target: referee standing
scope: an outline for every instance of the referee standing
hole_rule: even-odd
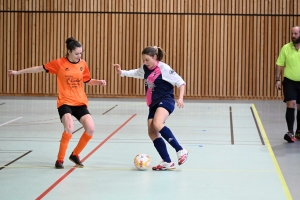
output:
[[[284,102],[286,103],[286,121],[288,130],[284,137],[287,142],[292,143],[295,141],[294,137],[300,141],[300,50],[299,52],[300,44],[300,27],[296,26],[291,29],[291,38],[292,42],[286,44],[281,48],[276,64],[276,84],[275,86],[277,90],[280,90],[283,85]],[[294,135],[294,130],[295,112],[296,104],[297,106],[297,127]],[[284,67],[284,78],[281,84],[281,72]]]

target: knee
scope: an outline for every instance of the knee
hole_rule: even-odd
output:
[[[160,133],[156,131],[148,131],[148,134],[151,140],[153,141],[159,137],[160,137]]]
[[[62,121],[64,125],[64,131],[68,133],[73,133],[74,126],[73,121],[71,116],[66,115],[66,116],[63,117]]]
[[[73,128],[74,130],[73,124],[66,124],[64,128],[64,131],[71,134],[72,132],[73,134]]]
[[[163,128],[164,124],[157,120],[153,120],[153,128],[158,132]]]
[[[74,129],[74,126],[73,121],[71,122],[65,122],[64,126],[65,130],[65,132],[69,133],[73,133]]]
[[[150,137],[157,134],[157,131],[156,130],[152,130],[148,129],[148,134]]]
[[[153,127],[153,123],[151,127],[148,127],[148,134],[151,140],[153,141],[157,138],[160,137],[160,133],[154,129],[156,128]]]
[[[90,135],[93,135],[95,130],[94,126],[93,126],[89,125],[91,126],[86,127],[85,132]]]
[[[291,101],[287,102],[287,108],[296,108],[296,102],[294,101]]]
[[[83,115],[85,116],[81,117],[80,122],[83,126],[85,130],[86,133],[90,135],[94,135],[93,134],[95,130],[95,128],[93,120],[91,117],[91,115]]]

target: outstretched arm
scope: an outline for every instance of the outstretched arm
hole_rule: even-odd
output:
[[[8,77],[15,76],[13,75],[18,75],[28,73],[37,73],[45,71],[46,70],[42,67],[44,66],[36,66],[28,68],[22,70],[16,71],[12,70],[8,70]]]
[[[90,85],[97,85],[106,86],[106,81],[104,80],[91,79],[90,81],[85,84]]]
[[[123,77],[124,76],[131,77],[135,78],[144,79],[144,72],[143,67],[138,68],[140,69],[128,70],[130,71],[125,70],[121,70],[121,68],[119,64],[113,64],[113,65],[115,68],[118,74]]]
[[[113,64],[113,68],[114,66],[116,70],[119,75],[123,74],[122,73],[122,72],[121,68],[119,64]]]

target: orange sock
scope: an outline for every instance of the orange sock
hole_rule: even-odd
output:
[[[68,144],[71,138],[72,138],[72,134],[71,134],[64,132],[63,131],[62,137],[60,142],[60,146],[58,155],[57,159],[60,160],[64,161],[65,154],[68,147]]]
[[[79,141],[73,152],[73,155],[77,155],[78,156],[85,147],[89,141],[92,137],[92,135],[87,134],[89,133],[84,132]]]

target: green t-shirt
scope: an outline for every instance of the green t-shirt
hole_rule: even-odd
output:
[[[277,60],[276,65],[285,67],[284,70],[284,77],[294,81],[300,81],[300,51],[295,49],[293,42],[291,42],[286,44],[282,47]]]

